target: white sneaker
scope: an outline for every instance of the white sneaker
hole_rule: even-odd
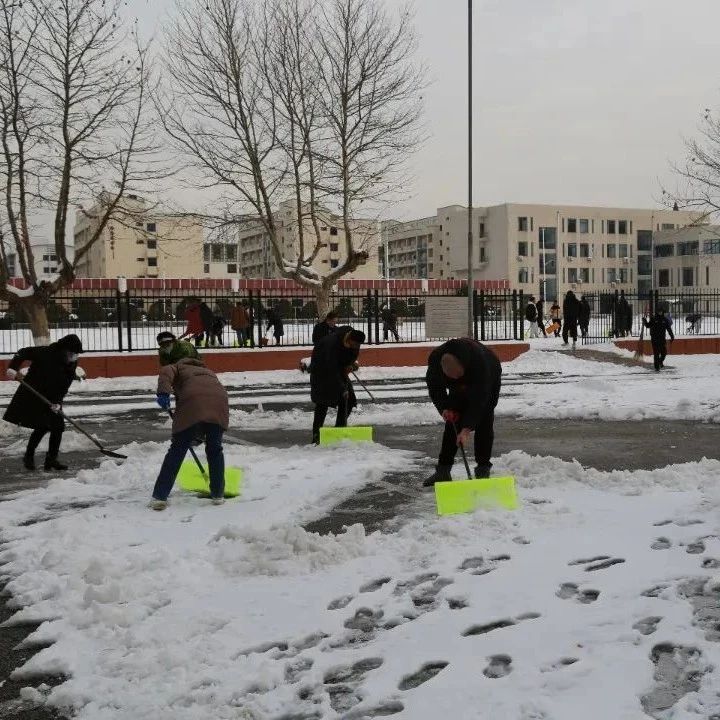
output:
[[[155,499],[152,499],[148,505],[149,508],[156,511],[160,511],[165,510],[168,504],[167,501]]]
[[[224,497],[212,497],[211,500],[212,505],[216,505],[217,506],[222,505],[226,502]]]

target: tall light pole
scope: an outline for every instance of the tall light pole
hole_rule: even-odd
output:
[[[468,226],[467,249],[467,281],[468,303],[468,315],[467,336],[471,338],[474,336],[474,289],[472,264],[473,254],[473,218],[472,171],[472,95],[473,91],[472,80],[472,23],[473,19],[472,0],[468,0]]]

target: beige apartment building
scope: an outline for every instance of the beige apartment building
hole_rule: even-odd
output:
[[[221,277],[238,275],[244,278],[282,278],[273,254],[270,239],[260,223],[250,221],[240,226],[236,233],[205,243],[203,261],[204,276]],[[319,275],[326,275],[345,261],[346,257],[342,218],[326,209],[319,209],[320,249],[311,267]],[[365,250],[368,254],[367,262],[344,278],[351,279],[379,279],[378,250],[380,242],[380,224],[377,220],[355,219],[350,222],[356,250]],[[280,204],[276,217],[278,221],[280,248],[283,256],[291,263],[295,262],[300,251],[299,225],[294,205],[291,201]],[[315,243],[315,230],[307,217],[303,222],[306,247],[313,248]],[[309,254],[306,248],[303,254]]]
[[[606,208],[601,207],[527,204],[505,204],[473,209],[473,275],[478,280],[509,280],[511,287],[550,300],[562,297],[568,289],[581,294],[618,289],[628,292],[647,291],[652,285],[652,247],[654,234],[663,231],[676,231],[692,223],[698,217],[695,213],[653,209]],[[402,223],[390,221],[383,224],[383,243],[387,248],[389,277],[467,278],[467,207],[455,205],[438,209],[435,216]]]
[[[656,288],[662,291],[675,290],[679,293],[720,289],[720,225],[704,225],[660,232],[655,234],[654,243],[653,271]]]
[[[123,202],[123,209],[107,223],[100,237],[76,265],[76,276],[81,277],[111,277],[124,276],[130,278],[144,277],[191,278],[203,277],[203,260],[204,228],[198,219],[191,217],[180,218],[161,213],[144,199],[136,195],[128,195]],[[97,221],[93,216],[98,212],[96,207],[86,213],[79,211],[76,215],[74,238],[76,251],[85,246],[97,226]]]

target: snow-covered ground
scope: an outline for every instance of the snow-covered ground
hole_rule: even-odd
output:
[[[471,515],[437,518],[432,495],[409,486],[405,521],[396,532],[369,534],[356,524],[340,535],[310,535],[300,525],[323,515],[349,494],[389,472],[415,469],[426,455],[373,446],[267,448],[227,445],[227,462],[244,468],[246,481],[241,497],[219,508],[175,490],[169,510],[155,514],[145,507],[165,446],[143,441],[128,447],[130,459],[52,481],[47,490],[21,493],[0,505],[1,559],[19,613],[11,621],[46,620],[29,640],[55,643],[34,656],[19,673],[28,680],[24,698],[75,713],[80,720],[252,720],[362,718],[385,715],[412,720],[460,719],[557,720],[643,719],[706,720],[720,714],[720,461],[708,460],[649,471],[606,473],[549,457],[532,457],[517,450],[495,460],[495,472],[515,476],[521,505],[515,512],[480,510]],[[668,357],[672,369],[660,373],[534,349],[505,366],[501,414],[552,419],[560,416],[633,420],[653,416],[716,420],[716,356]],[[436,422],[433,409],[421,399],[423,368],[361,369],[363,379],[416,378],[419,401],[363,406],[357,422]],[[291,372],[226,374],[225,383],[247,389],[276,387],[279,398],[303,376]],[[268,428],[309,422],[305,413],[233,410],[234,429],[267,420]],[[152,393],[154,379],[135,378],[120,386],[116,380],[89,381],[73,392],[78,399],[112,389]],[[64,673],[70,678],[55,689],[32,687],[34,673]]]

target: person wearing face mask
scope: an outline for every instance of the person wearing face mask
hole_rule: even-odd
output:
[[[45,397],[52,405],[47,404],[22,384],[16,391],[4,415],[4,420],[13,424],[32,429],[23,460],[24,467],[29,470],[35,470],[34,454],[37,447],[44,436],[49,433],[49,444],[44,463],[44,470],[66,470],[67,466],[57,460],[64,430],[64,420],[61,414],[62,403],[73,380],[82,378],[85,374],[77,365],[79,354],[84,351],[78,335],[70,334],[47,346],[27,347],[20,349],[13,357],[6,372],[8,380],[21,380],[20,368],[26,361],[31,364],[23,381]]]

